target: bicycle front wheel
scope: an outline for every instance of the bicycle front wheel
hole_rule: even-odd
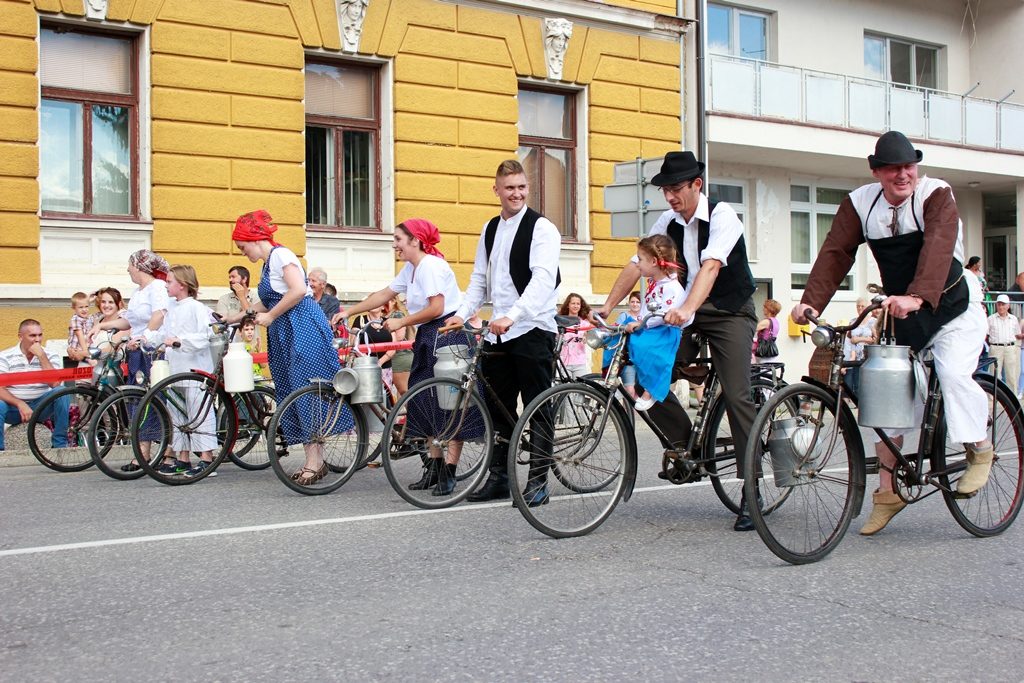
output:
[[[270,422],[268,444],[268,453],[272,468],[282,482],[292,490],[307,495],[321,495],[336,490],[350,479],[360,462],[365,458],[368,445],[367,426],[363,410],[354,410],[343,395],[337,393],[330,382],[316,381],[289,394],[279,405]]]
[[[198,372],[187,372],[173,375],[157,383],[146,394],[132,420],[131,435],[136,458],[148,475],[161,483],[174,486],[192,484],[213,473],[232,447],[237,433],[237,418],[231,398],[215,378]],[[172,456],[176,460],[192,460],[192,455],[206,452],[212,453],[212,459],[207,467],[198,471],[165,471],[164,466]],[[156,450],[166,457],[162,460],[157,457],[144,458],[142,444],[151,442]]]
[[[785,505],[776,506],[769,515],[758,505],[748,505],[750,516],[761,538],[773,553],[787,562],[801,564],[822,560],[838,545],[862,502],[865,483],[863,448],[858,428],[850,413],[837,405],[837,396],[830,390],[799,382],[780,390],[768,399],[754,420],[744,463],[744,488],[747,501],[786,499]],[[799,413],[794,416],[794,406],[799,406]]]
[[[271,420],[276,408],[276,396],[274,390],[265,386],[256,386],[252,392],[233,395],[238,422],[238,429],[234,447],[228,454],[234,464],[246,470],[260,470],[270,467],[267,438]],[[227,426],[223,422],[226,417],[226,413],[219,418],[222,423],[218,428],[218,434],[226,433]]]
[[[703,459],[707,470],[711,476],[712,487],[722,503],[734,514],[739,514],[743,488],[742,473],[737,465],[736,450],[730,422],[727,418],[725,398],[719,394],[709,412],[708,424],[703,446]],[[778,389],[771,381],[756,379],[751,383],[751,396],[757,411],[761,410],[767,401]],[[762,490],[762,511],[767,515],[783,502],[788,494],[787,488],[785,491],[772,491]],[[767,498],[771,494],[779,494],[777,498]]]
[[[962,443],[948,442],[944,413],[940,414],[935,434],[932,457],[932,472],[941,472],[939,479],[946,505],[956,521],[966,530],[975,536],[986,537],[1000,534],[1011,526],[1021,509],[1024,490],[1024,423],[1017,402],[1004,384],[995,382],[989,375],[976,375],[975,379],[986,393],[988,413],[988,437],[992,440],[995,453],[989,480],[973,497],[963,498],[956,495],[956,483],[966,466],[967,454]]]
[[[606,520],[635,478],[636,466],[636,446],[631,425],[620,404],[608,392],[587,384],[574,383],[557,385],[541,393],[525,408],[512,434],[508,465],[511,492],[514,504],[530,524],[543,533],[556,538],[579,536],[590,533]]]
[[[109,396],[99,404],[90,420],[88,434],[88,447],[92,458],[98,469],[108,476],[118,480],[131,480],[143,477],[146,473],[137,461],[131,439],[131,422],[139,407],[146,393],[145,389],[131,384],[119,387]],[[159,460],[161,456],[159,449],[152,449],[151,444],[143,447],[149,452],[149,457]]]
[[[433,509],[449,507],[463,500],[482,483],[488,473],[494,434],[491,418],[476,388],[464,390],[461,382],[443,378],[437,378],[414,385],[395,405],[386,421],[381,441],[382,461],[387,478],[396,492],[406,501],[420,508]]]
[[[100,393],[97,388],[90,386],[74,386],[61,389],[52,393],[35,408],[27,424],[27,439],[30,450],[36,459],[47,468],[60,472],[75,472],[84,470],[93,465],[87,442],[89,421],[99,402]],[[57,424],[66,425],[66,429],[56,430]]]

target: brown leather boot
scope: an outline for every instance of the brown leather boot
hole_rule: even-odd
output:
[[[968,447],[966,453],[967,467],[957,484],[957,494],[964,496],[973,496],[983,487],[988,480],[994,456],[994,447],[991,446],[985,450],[977,452]]]
[[[876,490],[873,494],[873,505],[871,513],[867,521],[860,531],[861,535],[870,536],[883,529],[895,515],[908,505],[892,491],[883,492]]]

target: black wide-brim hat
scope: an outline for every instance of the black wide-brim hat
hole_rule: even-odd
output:
[[[666,154],[659,173],[652,178],[651,183],[656,186],[671,186],[694,179],[702,175],[706,164],[697,160],[694,154],[689,151],[675,151]]]
[[[920,150],[916,150],[905,135],[897,131],[889,131],[878,138],[875,148],[875,154],[867,157],[871,170],[890,165],[899,165],[919,163],[923,160],[923,154]]]

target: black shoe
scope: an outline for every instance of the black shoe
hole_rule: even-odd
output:
[[[747,501],[745,497],[741,498],[740,512],[736,519],[733,527],[734,531],[748,531],[756,529],[748,513]],[[759,510],[763,508],[763,501],[758,490],[756,501]]]
[[[470,494],[466,499],[472,502],[481,502],[509,498],[510,494],[508,484],[507,476],[501,476],[492,472],[482,487],[478,490]]]
[[[445,463],[440,469],[437,483],[432,492],[432,496],[447,496],[451,495],[455,488],[457,481],[456,476],[457,464],[451,464]]]
[[[433,487],[438,484],[439,476],[439,472],[440,458],[428,458],[423,474],[420,480],[408,486],[408,490],[425,490]]]
[[[549,503],[550,497],[546,485],[546,481],[542,478],[537,478],[537,480],[531,480],[523,492],[523,497],[528,507],[533,508]]]
[[[135,462],[130,462],[120,467],[120,471],[128,473],[135,472],[142,468]]]

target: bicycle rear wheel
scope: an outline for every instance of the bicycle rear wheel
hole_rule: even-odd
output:
[[[94,465],[87,443],[88,425],[94,411],[99,402],[100,392],[96,387],[83,385],[63,388],[54,392],[36,406],[27,424],[27,439],[30,450],[36,459],[47,468],[60,472],[75,472],[84,470]],[[67,432],[61,436],[54,431],[59,410],[67,420]]]
[[[233,448],[228,455],[234,464],[246,470],[261,470],[270,467],[267,444],[267,437],[271,419],[276,408],[276,396],[274,390],[265,386],[256,386],[252,392],[233,395],[238,422],[237,437]],[[226,423],[218,426],[218,434],[226,433]],[[226,418],[224,412],[218,419],[222,421]]]
[[[388,479],[394,489],[403,499],[420,508],[431,509],[450,507],[465,499],[487,477],[494,437],[492,420],[477,390],[463,390],[461,382],[452,379],[436,378],[415,385],[395,404],[386,421],[381,441],[382,462]],[[441,469],[456,453],[459,457],[453,472]]]
[[[800,383],[788,386],[771,396],[755,418],[744,464],[744,490],[748,501],[754,501],[759,493],[765,501],[786,497],[785,505],[775,507],[769,515],[756,505],[749,506],[750,516],[761,538],[773,553],[787,562],[801,564],[821,560],[838,545],[861,505],[865,483],[863,448],[858,428],[850,413],[838,406],[834,392],[811,384]],[[800,406],[799,415],[793,416],[793,406]]]
[[[636,446],[631,425],[620,404],[605,391],[586,384],[575,383],[558,385],[541,393],[525,408],[512,434],[508,465],[511,492],[514,504],[530,524],[543,533],[556,538],[579,536],[590,533],[606,520],[634,480],[636,471]],[[523,493],[530,492],[530,501]]]
[[[931,464],[933,472],[941,472],[939,479],[946,505],[956,521],[971,534],[981,537],[993,536],[1001,533],[1011,526],[1021,509],[1024,493],[1024,419],[1021,415],[1019,405],[1004,384],[996,383],[987,375],[976,375],[975,378],[987,395],[989,436],[993,443],[995,454],[989,480],[972,498],[962,498],[955,495],[956,483],[966,466],[966,452],[963,444],[948,442],[944,412],[940,416],[936,429]]]
[[[127,385],[118,387],[115,391],[98,405],[89,424],[88,437],[87,441],[90,454],[98,469],[108,476],[118,480],[131,480],[143,477],[146,473],[136,459],[131,437],[131,418],[136,412],[146,392],[142,387]],[[161,456],[159,449],[153,448],[151,443],[149,447],[150,457],[159,460]]]
[[[711,476],[712,487],[722,503],[734,514],[739,514],[743,488],[742,473],[737,466],[735,441],[732,436],[731,423],[727,418],[726,403],[720,393],[711,409],[703,449],[704,466]],[[751,385],[751,394],[756,410],[760,411],[770,397],[785,384],[778,386],[767,380],[755,378]],[[787,489],[783,491],[772,491],[762,490],[762,510],[766,515],[783,503],[788,493]],[[778,497],[768,498],[775,493]]]
[[[237,415],[231,398],[215,378],[198,372],[178,373],[159,382],[148,390],[132,420],[131,435],[136,458],[148,475],[161,483],[174,486],[192,484],[212,474],[233,446],[237,433]],[[182,472],[169,473],[161,471],[163,463],[159,457],[143,458],[140,443],[154,441],[154,448],[168,458],[180,459],[183,452],[190,461],[192,455],[212,451],[212,460],[204,470],[187,475]]]
[[[268,435],[274,435],[273,441],[268,438],[268,453],[272,468],[280,480],[292,490],[307,495],[322,495],[338,489],[353,475],[359,463],[365,458],[368,444],[366,420],[363,411],[354,409],[343,395],[337,393],[330,382],[316,381],[291,393],[280,403],[271,420]],[[305,470],[307,448],[323,461],[323,467],[312,470]]]

